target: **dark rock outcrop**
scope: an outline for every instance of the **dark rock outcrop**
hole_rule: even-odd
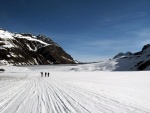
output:
[[[129,52],[124,53],[120,52],[120,53],[116,55],[113,59],[121,57],[125,56],[123,57],[125,57],[133,55],[133,53]]]
[[[45,36],[41,35],[37,36],[37,37],[31,34],[25,34],[11,33],[5,30],[1,29],[0,30],[0,64],[5,64],[24,65],[41,65],[46,64],[44,65],[53,64],[74,64],[75,62],[72,57],[63,50],[58,44],[54,42],[49,38]]]
[[[149,66],[150,66],[150,60],[146,61],[138,66],[138,70],[143,70]]]
[[[39,49],[38,49],[37,53],[38,53],[44,56],[46,60],[53,62],[55,64],[74,64],[75,63],[72,57],[64,51],[61,47],[53,45],[48,45],[50,46],[43,47]]]
[[[4,69],[0,69],[0,72],[4,72],[5,70]]]
[[[146,50],[146,49],[150,48],[150,44],[146,44],[148,45],[144,45],[144,48],[143,46],[142,51]]]

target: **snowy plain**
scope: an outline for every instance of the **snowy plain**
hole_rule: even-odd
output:
[[[92,66],[92,64],[88,65],[79,65],[71,66],[67,65],[53,66],[26,66],[22,67],[10,66],[0,66],[1,68],[5,69],[5,73],[0,73],[0,113],[150,113],[150,71],[111,71],[111,66],[106,69],[106,71],[98,71],[98,66]],[[41,77],[40,72],[50,72],[50,77]]]

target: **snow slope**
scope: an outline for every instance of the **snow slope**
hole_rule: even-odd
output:
[[[40,40],[36,39],[36,36],[33,35],[32,37],[30,36],[24,36],[23,34],[13,33],[6,31],[2,29],[0,29],[0,38],[1,38],[5,40],[9,39],[14,40],[17,38],[21,38],[32,41],[35,41],[45,45],[46,46],[51,44],[48,44]]]
[[[60,73],[55,71],[51,72],[51,66],[44,66],[42,69],[42,66],[28,67],[25,68],[21,67],[10,67],[5,68],[6,72],[0,74],[0,113],[150,113],[150,81],[149,83],[150,77],[150,72],[100,72],[102,71],[96,72],[86,72],[64,71],[62,69]],[[40,72],[50,72],[50,77],[41,77]],[[14,72],[13,68],[17,68]],[[24,71],[19,71],[22,69]],[[61,69],[61,65],[59,69]]]
[[[150,44],[146,44],[148,45],[144,45],[141,51],[134,53],[128,52],[124,53],[120,53],[115,56],[112,60],[113,61],[117,62],[116,69],[114,70],[124,71],[128,71],[132,70],[130,71],[141,70],[149,70],[150,68]]]

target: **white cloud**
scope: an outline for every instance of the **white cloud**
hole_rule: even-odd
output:
[[[136,44],[140,46],[144,46],[146,44],[150,44],[150,28],[145,28],[135,31],[129,32],[129,34],[133,35],[136,39]]]
[[[119,20],[130,18],[141,18],[146,16],[148,14],[145,12],[135,12],[137,13],[132,13],[128,14],[130,13],[122,15],[115,17]]]
[[[150,29],[146,29],[136,32],[136,35],[140,37],[141,38],[150,38]]]
[[[111,39],[107,40],[102,39],[100,40],[96,40],[88,42],[85,42],[85,45],[92,46],[105,46],[118,45],[123,44],[129,42],[126,40],[115,40]]]

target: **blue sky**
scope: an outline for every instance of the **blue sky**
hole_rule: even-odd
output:
[[[97,61],[106,60],[113,57],[115,55],[120,52],[124,52],[128,51],[135,52],[141,50],[144,44],[150,43],[150,0],[1,0],[0,7],[0,27],[7,30],[12,32],[31,33],[36,35],[43,34],[49,37],[63,47],[65,51],[69,53],[75,59],[81,61]]]

